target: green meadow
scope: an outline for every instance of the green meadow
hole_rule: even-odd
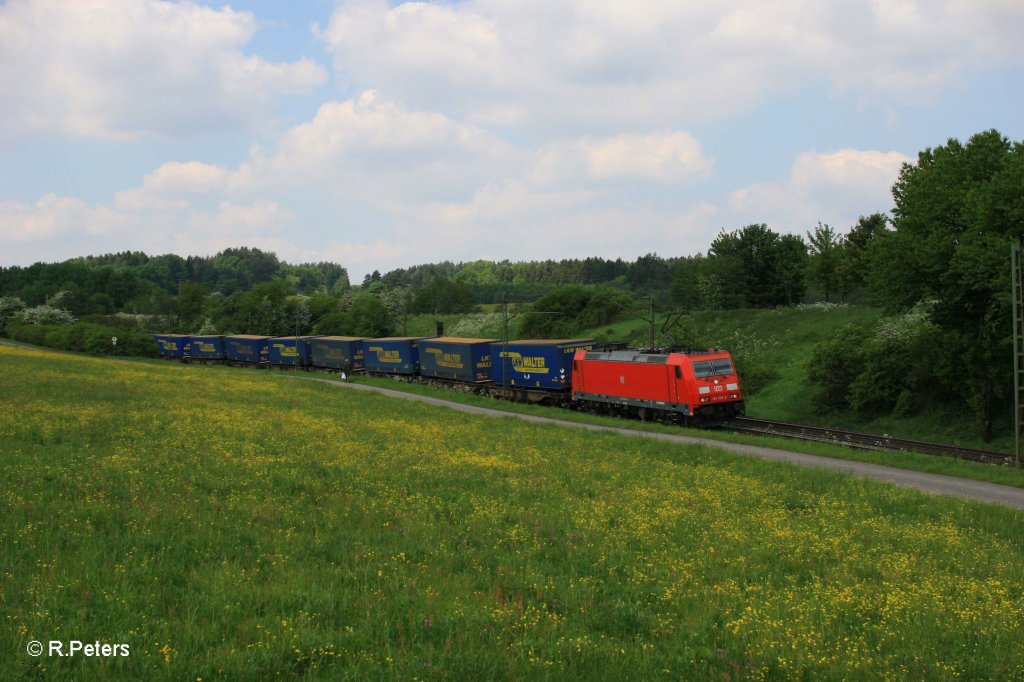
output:
[[[359,679],[1011,679],[1024,677],[1024,513],[695,447],[471,415],[258,371],[103,359],[0,346],[0,675],[4,679],[146,680]],[[128,657],[30,656],[27,645],[54,641],[127,645]]]

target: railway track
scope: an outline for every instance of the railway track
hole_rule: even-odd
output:
[[[985,463],[1003,465],[1011,465],[1015,462],[1012,456],[1004,453],[912,440],[895,438],[885,435],[871,434],[832,428],[768,420],[740,417],[725,423],[723,428],[739,433],[780,436],[795,439],[833,443],[861,449],[913,452],[950,457]]]

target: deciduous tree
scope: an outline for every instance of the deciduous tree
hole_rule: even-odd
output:
[[[871,262],[869,281],[872,296],[891,310],[904,310],[923,300],[934,300],[933,319],[945,333],[945,346],[951,357],[947,365],[957,369],[962,400],[970,407],[985,439],[991,436],[994,416],[1007,413],[1011,384],[1009,244],[1024,235],[1024,142],[1012,142],[993,129],[970,137],[966,145],[952,138],[943,146],[921,151],[915,164],[904,164],[894,188],[893,231],[873,239],[869,251]]]
[[[813,232],[807,232],[809,256],[807,263],[808,280],[824,292],[826,302],[830,301],[830,293],[836,285],[839,266],[842,256],[842,238],[832,227],[819,221]]]

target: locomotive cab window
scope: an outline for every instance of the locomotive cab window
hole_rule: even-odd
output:
[[[695,361],[693,364],[694,373],[697,378],[704,378],[712,376],[733,374],[734,370],[731,361],[726,358],[718,358],[720,359]]]

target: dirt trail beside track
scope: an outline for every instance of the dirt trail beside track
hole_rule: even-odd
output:
[[[295,376],[288,378],[325,383],[341,389],[367,391],[490,417],[514,418],[533,423],[565,426],[595,431],[611,432],[633,437],[645,438],[683,444],[697,444],[718,448],[743,455],[791,463],[797,465],[825,469],[859,477],[891,483],[927,493],[949,495],[961,498],[1024,509],[1024,489],[998,484],[866,463],[787,451],[775,448],[733,443],[687,435],[650,432],[570,421],[475,406],[390,389],[310,377]]]

